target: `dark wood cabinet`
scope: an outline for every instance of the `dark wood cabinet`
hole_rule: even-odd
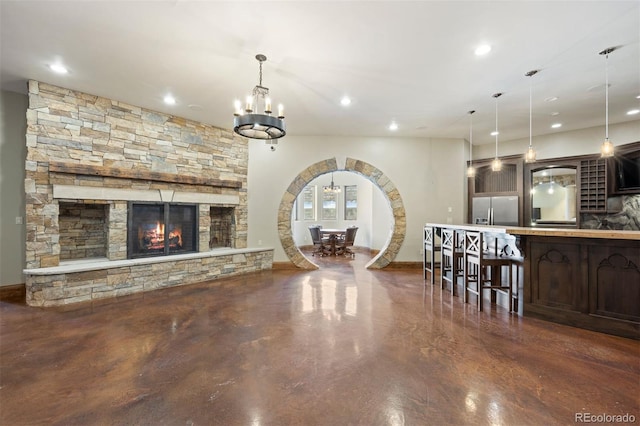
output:
[[[640,241],[597,238],[572,238],[537,236],[526,236],[525,241],[525,253],[524,316],[532,316],[578,327],[636,339],[640,339],[640,256]]]
[[[518,225],[522,225],[523,221],[523,161],[521,156],[516,157],[502,157],[502,170],[495,172],[491,170],[491,160],[483,160],[474,162],[476,172],[474,178],[468,178],[468,206],[467,223],[473,224],[474,222],[471,205],[472,207],[474,197],[513,196],[518,196]]]

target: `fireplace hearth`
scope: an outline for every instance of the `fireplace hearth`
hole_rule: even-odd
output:
[[[189,253],[198,251],[198,210],[196,205],[186,204],[158,203],[132,203],[128,207],[128,229],[127,254],[128,258],[134,258]]]

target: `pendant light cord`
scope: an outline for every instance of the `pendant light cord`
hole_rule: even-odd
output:
[[[608,140],[609,138],[609,93],[608,95],[609,90],[608,85],[609,87],[608,80],[608,58],[609,54],[607,53],[605,56],[605,110],[606,108],[605,115],[605,139]]]

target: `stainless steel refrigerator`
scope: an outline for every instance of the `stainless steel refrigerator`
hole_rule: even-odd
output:
[[[474,197],[472,200],[472,224],[501,225],[518,226],[519,208],[518,196],[494,196],[492,197]]]

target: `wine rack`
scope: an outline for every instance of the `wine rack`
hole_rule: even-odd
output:
[[[607,209],[606,159],[598,158],[600,159],[585,160],[581,161],[580,168],[580,211],[584,213],[593,212],[605,212]]]

